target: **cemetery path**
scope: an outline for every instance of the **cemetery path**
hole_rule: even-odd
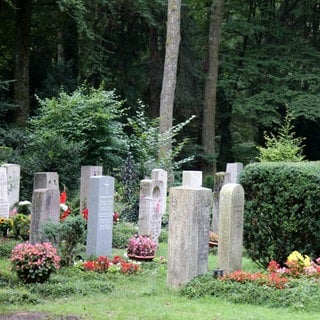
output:
[[[5,315],[0,315],[0,320],[81,320],[81,318],[74,316],[66,316],[56,315],[41,313],[33,312],[35,313],[29,312],[16,312],[18,313],[13,313]]]

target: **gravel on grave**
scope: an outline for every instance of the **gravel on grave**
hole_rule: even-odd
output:
[[[2,315],[0,315],[0,320],[80,320],[83,319],[75,316],[62,316],[42,313],[22,312],[14,313],[13,313]]]

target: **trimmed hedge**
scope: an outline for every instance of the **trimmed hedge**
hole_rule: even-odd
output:
[[[245,167],[240,177],[240,181],[245,191],[244,234],[244,246],[250,258],[265,268],[271,260],[275,260],[282,264],[286,261],[287,257],[292,251],[296,250],[313,258],[320,256],[320,162],[269,162],[251,164]]]

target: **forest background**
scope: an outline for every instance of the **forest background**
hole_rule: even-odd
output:
[[[80,165],[98,165],[101,157],[86,148],[86,155],[82,154],[76,159],[79,146],[72,145],[68,139],[74,134],[66,127],[76,127],[70,118],[67,122],[66,115],[77,109],[70,102],[77,92],[78,96],[87,97],[77,102],[87,104],[90,99],[104,102],[101,89],[114,93],[107,99],[122,104],[119,108],[126,111],[111,118],[123,124],[125,120],[131,119],[130,126],[124,126],[123,133],[131,139],[127,147],[107,148],[98,152],[113,152],[115,157],[104,169],[111,175],[116,163],[130,166],[130,161],[141,163],[147,160],[141,156],[141,140],[150,147],[153,141],[143,136],[143,132],[154,133],[150,128],[159,115],[161,90],[166,43],[167,0],[55,0],[0,0],[0,144],[10,153],[2,159],[21,163],[30,171],[61,171],[61,167],[67,167],[61,181],[70,185],[66,174],[71,171],[70,158],[75,168]],[[227,162],[242,162],[246,164],[255,160],[258,154],[257,145],[264,145],[264,132],[277,132],[288,112],[293,116],[292,124],[297,137],[304,137],[304,154],[308,160],[319,160],[320,98],[320,6],[319,1],[267,0],[225,0],[220,36],[219,55],[219,69],[216,95],[215,150],[214,154],[206,154],[203,147],[204,124],[203,120],[205,84],[209,66],[210,19],[216,4],[215,0],[183,0],[181,6],[181,37],[173,114],[175,126],[197,116],[179,130],[177,140],[189,137],[188,142],[177,156],[181,159],[195,156],[187,165],[188,169],[208,169],[208,164],[216,163],[216,170],[224,170]],[[62,111],[55,118],[55,133],[60,130],[61,140],[54,136],[49,139],[49,120],[43,120],[51,102]],[[91,138],[103,133],[92,130],[98,122],[93,118],[75,130],[82,135],[82,148]],[[113,144],[106,138],[91,144],[91,150],[97,150],[98,143]],[[102,134],[109,137],[118,135],[117,126]],[[134,146],[132,134],[139,134],[140,141]],[[57,153],[61,151],[60,159],[54,162],[52,152]],[[98,89],[95,93],[85,92],[84,87]],[[95,106],[87,107],[87,112],[93,112]],[[133,159],[127,156],[124,151],[133,153]],[[150,156],[150,150],[145,150],[144,157]],[[80,118],[87,117],[88,113],[78,114]],[[62,132],[68,132],[63,139]],[[35,127],[38,133],[35,139]]]

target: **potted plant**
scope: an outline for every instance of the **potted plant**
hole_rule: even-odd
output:
[[[149,236],[145,235],[140,235],[136,234],[131,238],[129,239],[128,244],[127,251],[128,257],[136,260],[140,260],[144,261],[151,260],[155,257],[156,249],[157,251],[157,246],[156,242],[152,240]]]

